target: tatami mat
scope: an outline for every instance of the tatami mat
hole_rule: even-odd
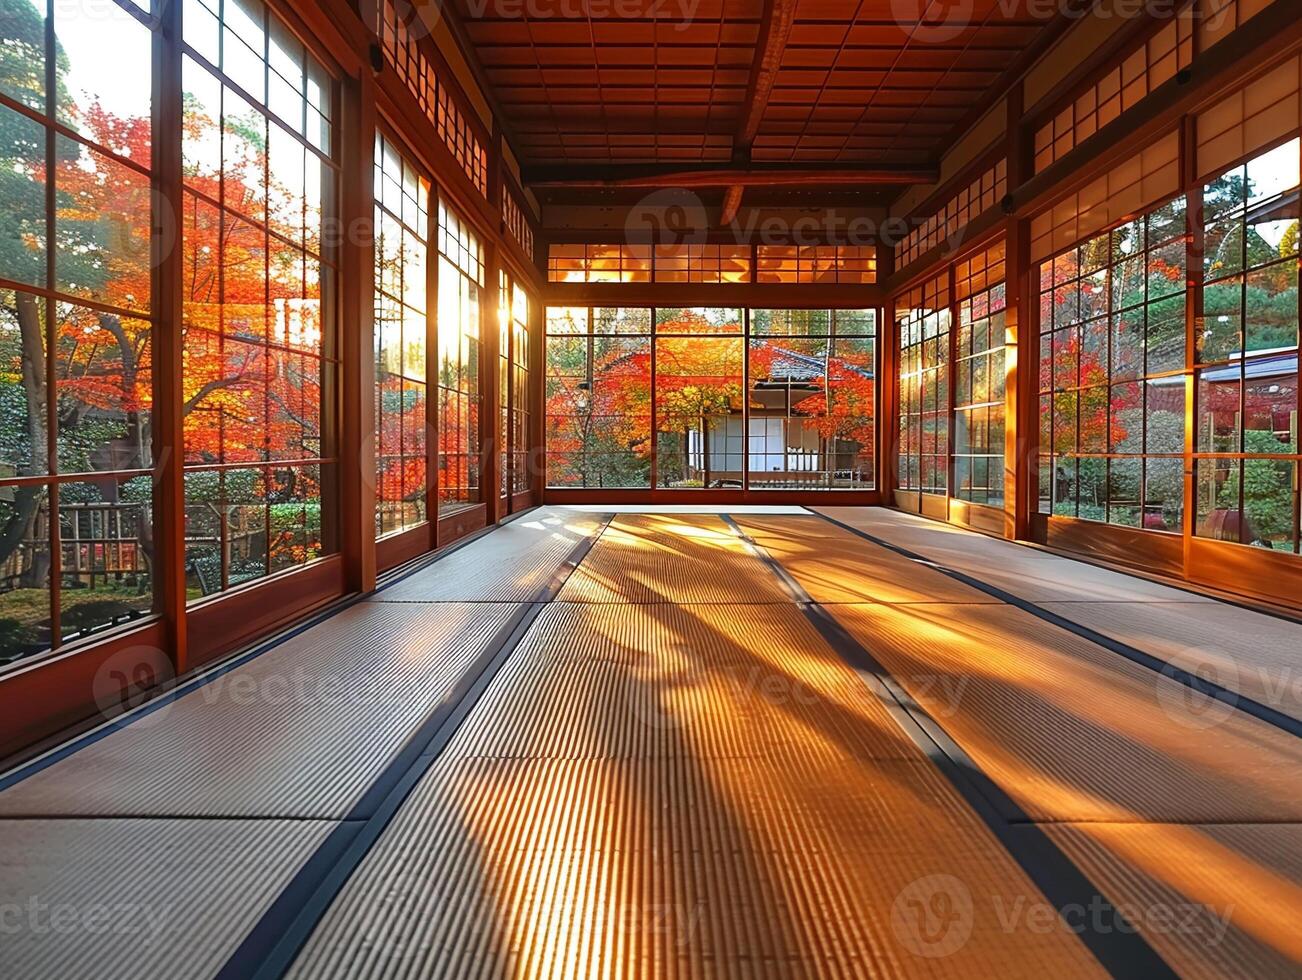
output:
[[[1297,978],[1302,964],[1302,933],[1297,924],[1302,902],[1302,825],[1228,825],[1098,824],[1049,827],[1049,834],[1069,856],[1128,911],[1133,925],[1181,976],[1194,980]]]
[[[1302,753],[1296,738],[962,583],[809,515],[737,514],[738,525],[871,653],[978,769],[1016,803],[1009,828],[978,816],[967,777],[942,769],[900,727],[900,713],[826,641],[823,613],[793,601],[774,569],[716,514],[619,515],[509,655],[446,745],[331,902],[290,972],[303,980],[426,980],[429,976],[674,977],[728,976],[1087,977],[1103,973],[1078,933],[1107,944],[1109,923],[1084,922],[1102,893],[1119,904],[1145,941],[1185,977],[1296,976],[1302,957],[1294,919],[1302,901]],[[598,520],[550,507],[494,532],[41,771],[0,794],[0,977],[213,977],[287,883],[459,681],[485,658]],[[1180,664],[1200,656],[1245,670],[1236,643],[1276,651],[1254,662],[1290,678],[1294,627],[1116,573],[863,510],[874,534],[908,537],[909,547]],[[1086,905],[1064,923],[1018,862],[1035,852],[1018,841],[1045,832],[1084,875],[1065,886]],[[40,917],[58,907],[74,926],[61,932]]]
[[[819,508],[815,509],[892,544],[1031,601],[1121,601],[1214,602],[1200,595],[1108,569],[913,516],[873,507],[869,508]]]
[[[1205,821],[1302,820],[1302,741],[1220,703],[1196,696],[1188,688],[1012,607],[984,605],[871,605],[829,606],[833,615],[882,662],[995,782],[1037,820]]]
[[[786,518],[737,517],[738,525],[787,569],[813,599],[821,603],[860,602],[1000,602],[933,569],[873,545],[815,516]],[[865,560],[865,549],[871,549],[871,560]]]
[[[811,511],[857,527],[908,549],[926,553],[939,560],[977,555],[993,560],[1019,556],[1053,558],[1052,553],[1033,549],[989,535],[970,531],[962,527],[883,507],[815,506]]]
[[[496,529],[490,534],[438,560],[427,567],[376,593],[371,600],[377,602],[530,601],[545,586],[578,542],[598,531],[599,523],[593,516],[557,508],[540,508]]]
[[[5,915],[0,942],[0,976],[8,980],[155,980],[159,978],[205,978],[214,976],[288,881],[335,825],[327,822],[172,820],[127,819],[75,820],[0,820],[0,908]]]
[[[809,759],[916,758],[918,749],[898,730],[874,695],[827,645],[795,605],[690,606],[557,603],[546,609],[447,752],[494,758],[655,758],[685,754],[707,759],[782,758],[802,767]]]
[[[0,815],[296,816],[341,818],[477,656],[482,655],[516,608],[509,605],[457,604],[360,604],[306,631],[230,673],[30,777],[0,795]]]
[[[1222,603],[1178,604],[1129,602],[1089,602],[1085,603],[1045,603],[1045,608],[1102,634],[1142,650],[1183,669],[1302,720],[1302,624]]]
[[[835,518],[993,586],[1053,613],[1297,719],[1302,719],[1302,685],[1298,681],[1298,652],[1302,647],[1302,625],[1113,571],[918,517],[880,508],[819,508]],[[847,536],[838,547],[845,563],[821,573],[827,578],[874,579],[890,551],[834,526],[831,533]],[[790,547],[797,559],[789,563],[794,571],[806,557],[797,539]],[[818,586],[820,575],[811,575],[801,584]],[[1191,695],[1193,709],[1204,701]],[[1225,709],[1217,705],[1207,705],[1217,713]],[[977,589],[969,589],[971,596],[983,596]]]
[[[779,583],[718,516],[684,515],[618,515],[557,597],[559,601],[634,603],[681,603],[786,602],[790,600]]]
[[[440,975],[585,977],[598,976],[1092,976],[1098,967],[1066,928],[1006,925],[999,910],[1042,901],[1035,887],[919,749],[906,759],[903,741],[881,740],[888,759],[843,743],[848,731],[830,719],[854,710],[866,731],[887,725],[879,708],[862,701],[850,707],[835,654],[785,614],[735,605],[664,610],[572,610],[539,620],[523,651],[529,657],[504,670],[336,901],[294,966],[292,977],[419,978]],[[580,664],[667,698],[658,727],[612,693],[580,682],[565,690]],[[763,687],[778,669],[807,672],[799,712]],[[708,696],[735,683],[749,649],[755,660],[754,687],[731,705]],[[737,703],[739,736],[768,730],[769,750],[760,753],[719,737]],[[529,715],[540,720],[536,737],[518,730]],[[958,914],[928,921],[929,909]]]
[[[1031,602],[1063,601],[1138,601],[1188,605],[1213,603],[1211,599],[1144,579],[1081,562],[1055,556],[1045,557],[1021,554],[1014,556],[1002,556],[995,561],[977,555],[967,560],[947,560],[942,563]]]

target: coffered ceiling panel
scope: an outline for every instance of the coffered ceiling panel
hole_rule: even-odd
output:
[[[977,0],[960,4],[923,0],[532,0],[528,3],[454,0],[467,36],[513,132],[525,165],[594,164],[724,163],[745,156],[757,163],[885,166],[933,163],[960,123],[986,99],[1003,72],[1040,37],[1050,22],[1027,13],[1028,0]]]

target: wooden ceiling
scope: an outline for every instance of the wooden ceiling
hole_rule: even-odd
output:
[[[527,171],[538,175],[609,173],[621,165],[677,168],[782,165],[814,169],[933,167],[958,128],[986,101],[1002,75],[1034,46],[1051,22],[1029,16],[1025,0],[456,0],[460,23],[506,120]],[[946,19],[950,10],[962,14],[962,23]]]

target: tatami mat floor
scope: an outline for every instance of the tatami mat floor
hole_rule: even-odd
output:
[[[1295,918],[1302,907],[1302,755],[1296,737],[995,598],[807,512],[605,514],[546,507],[492,533],[148,715],[61,758],[0,792],[0,977],[233,977],[264,955],[272,974],[300,977],[699,976],[1071,977],[1161,970],[1188,976],[1293,976],[1302,968]],[[1238,644],[1261,646],[1245,689],[1263,697],[1301,646],[1302,627],[1102,569],[884,512],[834,508],[832,515],[943,566],[981,575],[1166,659],[1201,655],[1242,667]],[[56,906],[69,929],[49,927]]]

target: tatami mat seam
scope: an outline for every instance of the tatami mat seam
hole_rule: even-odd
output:
[[[413,759],[404,754],[390,761],[381,777],[365,792],[354,813],[365,818],[358,824],[338,829],[335,834],[347,836],[340,851],[328,841],[309,859],[226,961],[217,980],[240,980],[282,977],[335,897],[365,858],[421,778],[454,735],[499,670],[532,627],[539,611],[550,602],[604,534],[611,521],[608,516],[593,535],[582,539],[517,619],[513,617],[511,629],[496,650],[488,653],[466,688],[448,703],[448,710],[440,717],[427,719],[409,743],[422,749]]]
[[[817,517],[882,548],[937,571],[976,590],[992,596],[1041,620],[1075,635],[1210,698],[1214,699],[1293,736],[1302,737],[1302,721],[1244,694],[1211,681],[1161,658],[1055,613],[1040,604],[982,581],[976,576],[950,567],[825,514],[815,512]]]
[[[832,647],[844,655],[847,642],[866,663],[851,665],[884,686],[899,708],[892,715],[973,808],[1013,858],[1056,907],[1092,907],[1091,902],[1100,898],[1112,908],[1118,922],[1126,920],[1120,909],[1086,875],[971,758],[938,721],[910,695],[865,646],[833,618],[821,612],[822,605],[811,598],[787,569],[734,521],[724,515],[734,532],[770,567],[812,619],[818,619],[837,636],[825,634]],[[1100,962],[1115,974],[1175,977],[1174,971],[1145,937],[1132,930],[1085,930],[1080,937]],[[1011,835],[1013,829],[1033,832],[1025,841],[1015,840]]]

